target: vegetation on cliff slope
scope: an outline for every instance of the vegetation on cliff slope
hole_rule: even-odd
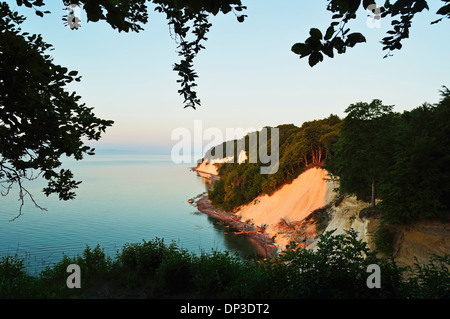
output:
[[[308,167],[322,164],[324,159],[330,157],[330,147],[336,139],[339,132],[342,120],[337,115],[330,115],[328,118],[306,122],[300,127],[291,124],[278,126],[279,134],[279,142],[278,171],[273,174],[260,174],[261,162],[252,163],[248,158],[245,163],[239,164],[237,160],[222,164],[219,169],[220,180],[215,183],[213,190],[209,192],[209,198],[214,205],[225,210],[232,210],[241,205],[249,203],[261,194],[271,194],[284,185],[291,182]],[[236,157],[240,152],[239,146],[245,141],[244,148],[249,155],[252,151],[259,155],[259,143],[251,143],[250,134],[238,141],[234,141],[237,150]],[[227,143],[223,143],[217,147],[226,149]],[[271,140],[267,139],[267,146],[270,151]],[[207,153],[215,153],[211,151]]]

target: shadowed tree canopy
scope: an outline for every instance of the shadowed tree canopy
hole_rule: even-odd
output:
[[[370,103],[360,102],[349,106],[345,111],[347,115],[342,125],[337,141],[333,146],[335,154],[332,159],[328,161],[327,169],[333,174],[339,176],[339,180],[340,188],[345,192],[357,194],[359,198],[370,198],[371,206],[375,207],[375,191],[386,168],[390,163],[390,157],[393,155],[388,146],[392,144],[392,136],[388,133],[392,128],[395,117],[392,105],[383,105],[381,100],[376,99]]]
[[[372,207],[375,206],[375,195],[380,201],[376,207],[384,212],[383,221],[394,224],[408,224],[423,218],[437,218],[448,219],[450,215],[450,138],[450,90],[444,86],[441,92],[442,99],[436,104],[425,103],[421,106],[402,113],[393,112],[392,106],[383,105],[380,100],[374,100],[370,103],[358,103],[350,105],[346,111],[347,115],[344,120],[336,142],[332,146],[333,156],[326,159],[325,168],[338,179],[341,192],[356,195],[362,199],[371,200]]]
[[[96,22],[103,20],[119,31],[129,32],[130,31],[139,32],[148,21],[148,8],[150,4],[155,5],[155,11],[165,14],[178,48],[181,61],[174,64],[173,70],[178,72],[181,89],[177,92],[184,97],[185,107],[191,107],[195,109],[201,102],[195,90],[197,74],[194,69],[193,59],[204,47],[203,43],[207,40],[206,36],[211,26],[208,18],[212,15],[233,13],[239,22],[244,22],[246,15],[242,13],[248,8],[239,0],[62,0],[63,5],[77,4],[85,10],[88,21]],[[403,40],[408,38],[413,19],[416,14],[429,9],[427,1],[423,0],[409,0],[385,1],[381,7],[373,0],[327,0],[328,4],[324,8],[332,13],[330,26],[323,32],[316,28],[311,28],[307,40],[292,45],[292,51],[302,58],[308,57],[309,66],[313,66],[322,61],[325,55],[333,59],[335,52],[341,54],[345,53],[347,48],[354,47],[357,43],[366,42],[364,35],[359,32],[351,32],[348,23],[352,20],[356,19],[361,9],[367,19],[368,10],[373,13],[373,19],[392,17],[391,24],[392,28],[387,32],[387,36],[382,39],[383,49],[388,51],[387,56],[391,55],[392,51],[401,49]],[[44,6],[44,0],[16,0],[17,4],[26,6],[35,9],[36,14],[42,16],[49,11],[42,12],[39,8]],[[437,19],[429,22],[433,24],[450,17],[450,0],[442,0],[443,5],[436,13]]]

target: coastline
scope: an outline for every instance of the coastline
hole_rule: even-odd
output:
[[[305,248],[315,241],[317,234],[316,224],[309,218],[313,212],[328,205],[333,197],[334,183],[330,183],[327,179],[328,173],[320,168],[312,167],[301,174],[294,180],[271,195],[261,195],[249,204],[240,206],[237,213],[225,212],[213,207],[207,196],[203,194],[196,197],[196,205],[198,210],[222,222],[232,229],[236,235],[244,236],[254,245],[261,256],[273,258],[279,255],[282,250],[293,242],[297,243],[297,247]],[[193,169],[199,176],[203,178],[205,183],[213,186],[214,182],[219,179],[215,165],[203,162]],[[190,199],[189,203],[194,204],[194,199]]]
[[[220,178],[219,176],[210,172],[202,171],[195,168],[192,169],[192,170],[198,173],[199,176],[209,180],[213,182],[219,180]]]
[[[276,258],[279,254],[279,249],[272,240],[269,234],[265,233],[265,230],[250,224],[244,222],[235,214],[223,211],[214,207],[209,199],[207,195],[201,194],[189,200],[190,203],[196,206],[199,211],[227,225],[236,235],[243,236],[251,243],[252,243],[259,255],[264,258]],[[202,163],[191,169],[196,172],[198,175],[212,184],[220,179],[214,166],[214,172],[209,169],[202,170],[204,167],[204,163]],[[210,163],[209,166],[213,166]]]
[[[194,202],[200,212],[204,213],[217,220],[221,221],[232,229],[236,235],[245,236],[256,248],[260,256],[267,258],[274,258],[278,256],[278,248],[271,239],[270,236],[261,229],[253,225],[241,221],[235,214],[223,211],[213,207],[207,195],[204,195]]]

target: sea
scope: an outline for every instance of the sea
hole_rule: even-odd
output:
[[[59,200],[57,195],[44,196],[42,190],[46,185],[46,181],[39,178],[24,185],[33,196],[34,201],[45,210],[36,207],[30,197],[25,197],[21,215],[17,218],[21,204],[17,187],[13,188],[7,196],[0,196],[0,257],[17,256],[23,259],[27,272],[37,276],[44,268],[60,261],[64,255],[71,257],[81,254],[87,246],[94,249],[98,244],[111,259],[128,243],[140,243],[158,238],[168,244],[174,242],[180,247],[195,254],[210,253],[214,251],[229,252],[245,259],[257,258],[256,249],[244,238],[235,235],[217,221],[198,211],[194,203],[188,200],[206,192],[211,186],[210,181],[197,175],[192,169],[193,164],[175,164],[169,155],[106,153],[87,157],[80,161],[65,159],[61,167],[72,170],[75,180],[83,181],[76,190],[76,198],[68,201]]]

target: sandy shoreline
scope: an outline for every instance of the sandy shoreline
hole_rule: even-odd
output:
[[[213,207],[207,195],[202,195],[195,203],[199,211],[200,211],[222,222],[227,225],[239,235],[244,236],[254,245],[259,255],[263,257],[273,258],[278,256],[278,247],[275,246],[268,234],[265,233],[253,225],[241,221],[235,214],[222,211]]]
[[[235,214],[219,210],[212,205],[207,195],[198,196],[190,200],[192,204],[196,205],[198,210],[223,223],[229,227],[236,235],[243,236],[256,248],[258,255],[264,258],[273,258],[279,256],[278,248],[272,240],[270,235],[260,228],[248,223],[244,222]],[[208,181],[212,184],[220,178],[218,175],[217,168],[214,164],[209,164],[204,162],[191,169],[194,171],[201,177]]]

